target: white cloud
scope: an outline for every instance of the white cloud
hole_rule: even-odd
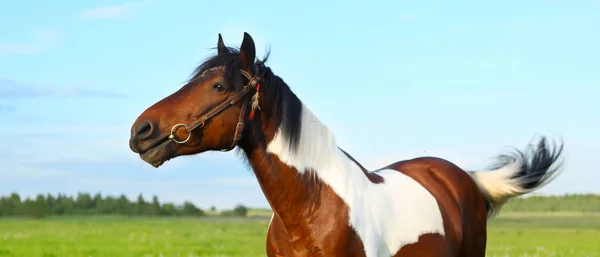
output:
[[[62,40],[62,36],[58,31],[54,30],[42,30],[33,34],[31,42],[27,43],[0,42],[0,54],[35,54],[40,53],[59,44]]]
[[[401,21],[413,21],[415,19],[414,15],[410,14],[403,14],[398,17],[398,19]]]
[[[110,19],[114,18],[121,17],[136,10],[154,3],[154,1],[148,0],[143,1],[139,1],[126,3],[120,5],[106,6],[102,6],[84,10],[79,13],[78,17],[82,19]]]

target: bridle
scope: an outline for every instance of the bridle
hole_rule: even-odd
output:
[[[222,111],[235,104],[247,96],[247,95],[252,89],[256,88],[256,94],[251,98],[252,103],[250,115],[250,119],[253,118],[255,109],[261,109],[258,107],[260,84],[260,75],[253,76],[247,71],[240,69],[240,74],[248,79],[248,83],[243,87],[242,91],[238,92],[207,112],[198,119],[188,124],[180,123],[173,126],[169,135],[168,138],[174,142],[180,144],[186,143],[191,137],[191,132],[195,129],[204,127],[207,121],[208,121]],[[250,101],[243,101],[234,136],[232,145],[228,149],[223,149],[220,151],[229,151],[233,149],[241,139],[244,126],[245,126],[246,114],[249,102]],[[175,135],[175,133],[179,127],[185,127],[188,134],[186,139],[179,141]],[[203,77],[206,73],[210,73],[218,71],[222,71],[226,68],[223,66],[219,66],[209,69],[197,77]]]

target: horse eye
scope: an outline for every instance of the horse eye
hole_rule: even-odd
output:
[[[213,89],[219,92],[224,92],[226,90],[225,87],[224,87],[220,84],[216,83],[218,84],[214,84],[213,87]]]

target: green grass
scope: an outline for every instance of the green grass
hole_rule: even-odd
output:
[[[157,256],[179,256],[183,257],[200,256],[264,256],[264,237],[269,221],[265,219],[237,218],[201,218],[197,219],[177,218],[132,218],[109,218],[56,218],[48,220],[28,220],[8,219],[0,220],[0,256],[29,257],[45,257],[90,256],[96,257]]]
[[[23,257],[60,257],[81,256],[103,257],[186,256],[264,256],[265,239],[269,218],[264,217],[244,218],[220,218],[216,217],[196,218],[140,218],[108,217],[54,218],[41,220],[21,219],[0,219],[0,256]],[[564,213],[505,213],[490,223],[488,237],[488,256],[593,256],[600,257],[600,214]]]
[[[487,256],[538,256],[542,257],[567,256],[579,257],[594,256],[600,257],[600,215],[596,213],[582,213],[571,212],[567,213],[507,213],[496,218],[489,224]]]

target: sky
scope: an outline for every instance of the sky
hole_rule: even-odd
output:
[[[369,169],[376,169],[395,161],[423,156],[435,156],[447,159],[466,169],[484,169],[497,154],[514,147],[522,149],[540,134],[565,142],[566,169],[562,175],[535,194],[600,193],[600,173],[598,162],[600,112],[600,1],[534,0],[484,1],[310,1],[294,2],[270,1],[119,1],[62,1],[10,1],[0,5],[0,195],[16,192],[32,197],[39,193],[64,193],[72,195],[85,192],[116,196],[123,193],[132,199],[141,193],[147,199],[156,194],[161,201],[180,203],[190,200],[202,207],[230,208],[239,202],[254,207],[268,206],[253,174],[235,154],[217,152],[177,158],[156,169],[145,163],[128,148],[129,129],[135,119],[149,106],[177,90],[201,61],[214,53],[219,32],[227,45],[238,47],[245,31],[253,36],[260,58],[270,46],[271,54],[268,64],[276,74],[282,77],[299,97],[334,133],[340,146]]]

